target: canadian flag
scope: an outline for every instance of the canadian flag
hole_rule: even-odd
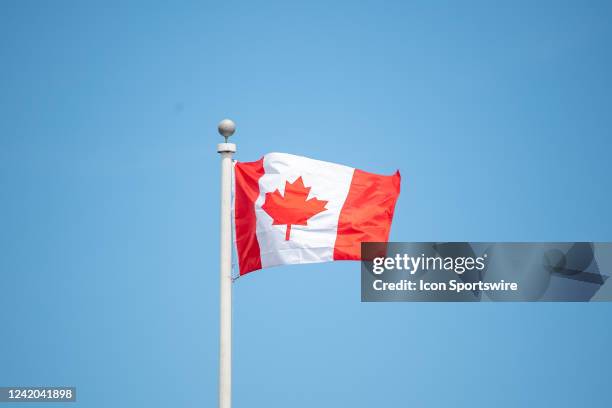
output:
[[[240,275],[257,270],[278,265],[361,259],[360,242],[386,242],[389,235],[395,204],[399,195],[401,178],[399,172],[389,176],[377,175],[342,165],[284,153],[271,153],[254,162],[236,162],[234,168],[234,208],[235,242],[238,256]]]

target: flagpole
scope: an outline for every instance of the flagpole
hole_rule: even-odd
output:
[[[232,247],[231,218],[232,156],[236,151],[236,144],[228,143],[228,139],[235,131],[235,123],[227,118],[218,123],[218,132],[225,137],[225,142],[217,145],[217,150],[221,157],[221,189],[220,232],[220,337],[219,360],[219,408],[231,408],[231,357],[232,335],[232,282],[231,269]]]

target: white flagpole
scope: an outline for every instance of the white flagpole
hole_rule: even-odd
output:
[[[232,287],[231,264],[232,253],[231,210],[232,156],[236,151],[236,145],[226,140],[235,132],[235,123],[227,118],[218,123],[218,132],[225,137],[225,143],[217,144],[217,150],[221,157],[221,200],[220,223],[220,338],[219,361],[219,408],[231,408],[231,358],[232,336]]]

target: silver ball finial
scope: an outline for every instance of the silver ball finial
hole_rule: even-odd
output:
[[[218,132],[224,137],[225,137],[227,143],[227,138],[231,136],[235,133],[236,127],[235,123],[232,120],[228,119],[223,119],[218,125]]]

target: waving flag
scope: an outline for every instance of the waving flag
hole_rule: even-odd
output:
[[[377,175],[341,165],[283,153],[271,153],[254,162],[235,163],[235,186],[234,205],[235,239],[239,262],[240,276],[255,270],[278,265],[321,262],[337,260],[360,260],[360,242],[387,242],[395,206],[400,190],[400,172],[390,176]]]

